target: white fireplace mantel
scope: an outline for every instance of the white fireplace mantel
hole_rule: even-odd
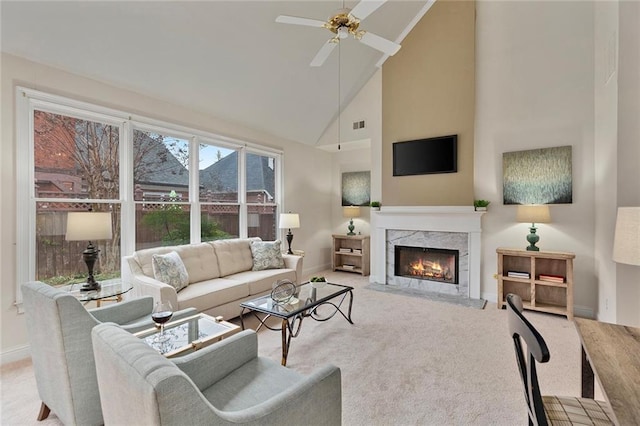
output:
[[[467,233],[469,237],[469,298],[480,299],[481,232],[481,217],[486,212],[476,212],[472,206],[385,206],[379,211],[371,211],[371,282],[386,284],[387,268],[386,252],[385,248],[387,230],[404,230],[427,231],[454,232]]]

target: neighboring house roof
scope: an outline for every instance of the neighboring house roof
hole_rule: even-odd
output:
[[[165,145],[161,143],[151,142],[147,151],[142,159],[143,164],[138,165],[139,172],[136,183],[138,184],[173,185],[188,186],[189,182],[189,172],[179,160],[169,151]]]
[[[238,184],[238,152],[235,151],[208,167],[200,171],[200,185],[205,188],[217,192],[236,192]],[[266,191],[273,197],[275,190],[275,177],[273,168],[269,166],[269,159],[264,156],[248,153],[246,157],[247,179],[247,191]]]

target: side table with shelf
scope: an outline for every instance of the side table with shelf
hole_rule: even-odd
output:
[[[498,248],[496,251],[498,256],[498,308],[502,309],[506,304],[506,294],[511,293],[517,294],[522,298],[525,309],[563,315],[567,316],[568,320],[573,320],[573,260],[576,254],[568,252],[532,251],[517,249]]]
[[[370,272],[370,237],[362,235],[351,236],[347,235],[334,234],[332,248],[332,269],[335,271],[343,271],[359,273],[364,276],[368,276]]]

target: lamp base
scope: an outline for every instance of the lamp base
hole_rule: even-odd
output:
[[[530,233],[527,237],[527,241],[531,244],[525,248],[528,251],[539,251],[539,249],[535,244],[539,241],[539,237],[536,233],[537,229],[535,226],[531,226],[533,227],[530,227]]]
[[[88,245],[83,252],[83,259],[87,265],[88,273],[87,282],[81,286],[80,291],[95,291],[100,289],[101,287],[100,283],[96,281],[93,274],[94,266],[98,256],[100,250],[95,247],[90,241]]]
[[[356,235],[354,231],[354,227],[355,228],[353,223],[353,219],[350,219],[350,221],[348,227],[349,232],[345,235],[347,235],[351,236]]]
[[[81,292],[90,291],[97,291],[101,289],[101,285],[99,282],[93,281],[92,283],[88,282],[84,283],[81,287],[80,290]]]
[[[291,233],[291,229],[289,229],[287,234],[286,236],[288,244],[288,249],[287,254],[295,254],[292,252],[291,245],[293,237],[293,234]]]

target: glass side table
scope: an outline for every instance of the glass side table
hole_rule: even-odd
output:
[[[124,282],[119,278],[118,278],[101,281],[101,287],[99,290],[85,291],[79,291],[83,283],[79,283],[62,286],[58,288],[71,294],[86,305],[91,301],[95,301],[97,307],[100,307],[102,301],[112,301],[121,302],[124,294],[125,294],[133,289],[132,285]]]

